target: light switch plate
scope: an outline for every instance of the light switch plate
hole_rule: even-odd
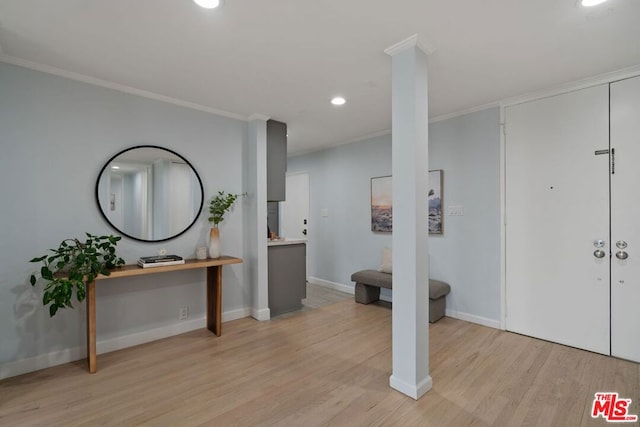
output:
[[[463,216],[464,214],[464,206],[454,205],[451,206],[448,206],[448,215],[451,216]]]

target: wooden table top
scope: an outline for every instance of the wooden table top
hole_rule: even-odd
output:
[[[186,259],[184,264],[144,268],[134,264],[127,265],[110,270],[110,275],[99,275],[95,280],[101,280],[126,277],[141,275],[167,272],[219,266],[242,263],[243,259],[229,256],[221,256],[220,258],[199,260],[195,259]]]

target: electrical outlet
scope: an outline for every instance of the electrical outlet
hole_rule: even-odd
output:
[[[179,320],[186,320],[188,319],[188,315],[189,309],[188,311],[188,306],[182,306],[184,307],[180,307],[179,316]]]

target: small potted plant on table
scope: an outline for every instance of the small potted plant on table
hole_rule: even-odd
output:
[[[238,194],[226,193],[223,191],[219,191],[216,196],[213,197],[209,203],[209,214],[208,221],[214,225],[210,230],[209,245],[209,258],[218,258],[221,256],[221,252],[219,228],[218,226],[224,219],[225,214],[230,210],[239,197],[243,196],[244,194]]]

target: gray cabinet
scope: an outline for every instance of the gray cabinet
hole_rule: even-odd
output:
[[[273,120],[267,120],[267,201],[285,201],[285,188],[287,159],[287,124]]]
[[[273,245],[268,247],[268,297],[270,313],[272,317],[284,313],[296,310],[302,307],[302,299],[306,298],[306,244],[302,243],[294,244]]]

